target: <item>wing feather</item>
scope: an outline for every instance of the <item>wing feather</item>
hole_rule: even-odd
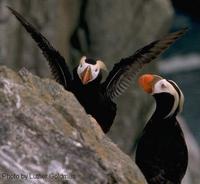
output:
[[[136,74],[145,64],[149,63],[156,58],[162,53],[180,37],[186,32],[187,28],[185,28],[178,31],[169,34],[163,38],[159,40],[155,41],[136,51],[132,56],[125,58],[121,59],[120,63],[115,64],[112,70],[109,74],[104,83],[102,84],[105,90],[106,95],[112,99],[121,95],[130,85],[133,79]]]
[[[71,80],[71,75],[68,68],[64,58],[62,57],[58,51],[53,48],[53,47],[45,37],[40,33],[26,20],[16,11],[9,7],[8,8],[11,12],[19,21],[23,26],[27,32],[31,35],[32,38],[37,44],[42,51],[43,54],[48,61],[49,67],[50,65],[51,72],[56,81],[63,85],[66,88],[64,89],[69,89],[69,86],[72,79]]]

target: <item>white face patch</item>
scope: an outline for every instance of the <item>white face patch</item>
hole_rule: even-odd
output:
[[[163,80],[160,80],[156,83],[155,84],[153,90],[152,95],[155,94],[157,94],[165,92],[170,94],[174,96],[175,102],[174,100],[174,104],[170,112],[165,118],[166,118],[174,114],[177,108],[179,107],[180,103],[179,95],[175,88],[174,88],[172,84],[171,84],[165,79],[161,79]],[[182,103],[181,105],[183,105]]]
[[[90,64],[85,62],[86,58],[87,57],[82,57],[79,65],[77,69],[77,73],[80,79],[81,79],[81,76],[84,71],[89,67],[91,70],[91,76],[92,74],[91,80],[87,81],[90,82],[97,78],[98,74],[99,76],[100,69],[98,64],[94,65]]]
[[[179,100],[179,112],[182,112],[183,108],[184,100],[184,96],[181,90],[175,82],[171,80],[168,80],[172,83],[174,84],[172,85],[175,85],[177,89],[178,89],[180,93]]]

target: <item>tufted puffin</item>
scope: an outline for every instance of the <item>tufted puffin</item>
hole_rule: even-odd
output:
[[[138,50],[132,55],[126,58],[121,59],[119,63],[115,64],[113,68],[109,74],[104,82],[101,82],[102,78],[102,72],[103,70],[107,71],[106,65],[99,59],[95,59],[84,56],[80,59],[79,65],[73,69],[73,74],[72,76],[64,59],[57,50],[56,51],[46,38],[39,32],[17,12],[8,6],[11,11],[24,27],[26,30],[37,44],[48,61],[52,73],[56,81],[63,85],[65,89],[72,92],[76,97],[80,103],[84,108],[86,112],[94,117],[101,127],[106,134],[110,129],[115,117],[116,113],[116,105],[113,101],[113,99],[121,95],[129,86],[133,78],[140,68],[151,61],[156,58],[176,40],[185,33],[186,29],[182,29],[176,32],[170,34],[159,40],[153,42],[142,48]]]
[[[138,143],[136,151],[136,163],[139,167],[143,173],[146,179],[149,184],[180,184],[182,179],[185,174],[187,168],[188,162],[188,152],[186,144],[182,130],[176,117],[182,110],[184,101],[184,96],[177,84],[173,81],[164,79],[158,75],[144,74],[139,79],[139,84],[143,89],[146,92],[152,95],[156,102],[156,107],[155,111],[150,119],[146,125],[144,129],[141,137]]]

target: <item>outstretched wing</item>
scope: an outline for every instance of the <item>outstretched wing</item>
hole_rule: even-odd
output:
[[[122,59],[119,63],[115,64],[112,70],[109,74],[104,83],[102,84],[105,90],[107,96],[111,98],[112,99],[119,96],[120,95],[128,88],[135,75],[145,64],[149,63],[154,59],[156,58],[163,52],[171,45],[180,37],[186,32],[187,28],[185,28],[175,32],[171,33],[159,40],[155,41],[136,51],[132,56]]]
[[[61,84],[66,88],[64,89],[69,89],[69,87],[71,79],[71,75],[67,66],[65,62],[65,59],[60,55],[58,51],[53,48],[53,47],[45,37],[40,33],[16,11],[9,7],[8,8],[11,12],[20,22],[26,30],[30,34],[33,39],[37,44],[42,51],[43,55],[45,56],[48,61],[49,65],[51,69],[52,75],[54,76],[55,80]]]

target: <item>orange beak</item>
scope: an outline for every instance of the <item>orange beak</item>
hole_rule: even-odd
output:
[[[84,85],[88,83],[92,78],[91,68],[89,66],[82,72],[81,76],[81,80]]]
[[[146,92],[148,93],[152,93],[153,91],[153,87],[155,83],[156,80],[155,79],[156,76],[155,76],[151,74],[146,74],[142,75],[140,78],[139,76],[138,82],[139,86]]]

